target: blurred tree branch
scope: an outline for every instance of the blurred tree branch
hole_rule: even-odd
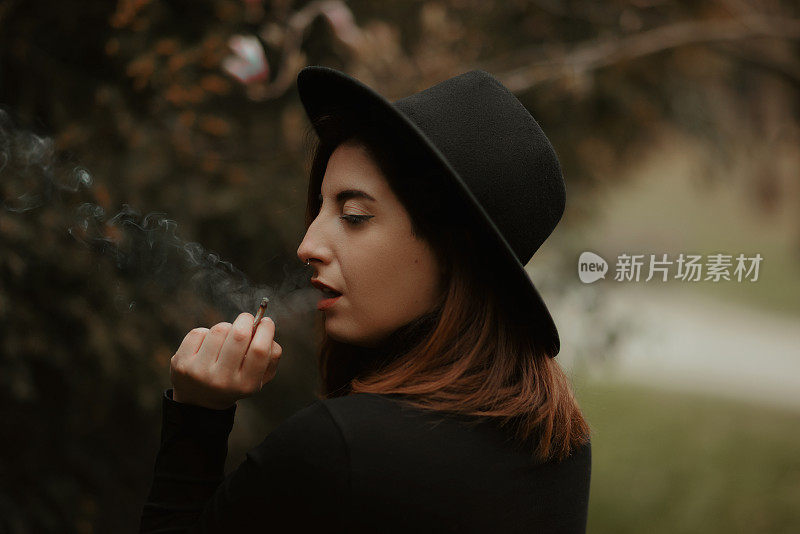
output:
[[[687,45],[720,42],[734,42],[760,37],[794,40],[800,39],[800,20],[758,16],[750,16],[734,20],[712,21],[687,21],[640,32],[630,36],[587,41],[566,52],[554,52],[552,43],[520,51],[509,58],[503,58],[503,64],[514,63],[526,65],[501,72],[501,67],[490,60],[479,67],[492,72],[498,72],[497,77],[512,91],[521,92],[543,83],[567,77],[581,77],[592,71],[614,64],[635,59]]]
[[[800,39],[800,20],[759,14],[751,7],[737,0],[724,0],[739,17],[726,20],[692,20],[670,24],[620,37],[592,39],[576,45],[570,50],[564,50],[565,44],[550,42],[532,47],[522,48],[510,55],[480,62],[474,66],[494,73],[512,92],[523,92],[540,84],[566,78],[581,78],[598,69],[680,47],[699,44],[738,43],[756,38],[783,39],[793,41]],[[306,64],[306,56],[302,49],[303,37],[309,26],[321,15],[328,22],[338,43],[353,57],[368,63],[368,55],[362,53],[364,47],[369,45],[350,8],[342,0],[317,0],[290,14],[283,28],[275,23],[266,24],[259,34],[266,44],[281,48],[281,64],[273,81],[249,84],[248,95],[255,100],[267,100],[279,97],[292,87],[298,70]],[[753,53],[747,50],[734,51],[733,47],[727,47],[726,52],[743,60],[760,63],[762,67],[779,73],[797,83],[799,67],[790,61],[771,57],[769,52]],[[563,9],[556,4],[538,2],[540,8],[563,15]],[[588,9],[586,4],[580,9]]]

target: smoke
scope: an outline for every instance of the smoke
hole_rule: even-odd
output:
[[[124,276],[141,284],[154,285],[167,295],[188,284],[197,295],[231,321],[242,311],[254,313],[262,297],[267,296],[270,300],[267,315],[278,321],[313,309],[317,294],[308,284],[310,274],[307,267],[283,265],[283,281],[274,285],[252,282],[245,273],[196,242],[188,242],[179,235],[177,222],[168,218],[166,213],[154,212],[144,214],[125,203],[117,213],[109,214],[99,205],[90,201],[79,202],[77,209],[65,203],[65,195],[72,197],[90,193],[95,180],[89,171],[81,166],[59,164],[53,140],[15,127],[6,112],[0,109],[0,210],[21,215],[44,206],[56,206],[69,211],[67,232],[79,244],[99,254],[110,257]],[[114,298],[114,305],[123,313],[135,312],[136,302],[118,293]]]

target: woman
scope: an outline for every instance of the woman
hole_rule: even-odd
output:
[[[523,267],[561,219],[564,207],[564,185],[557,157],[542,130],[518,100],[490,74],[473,70],[392,103],[348,75],[323,67],[307,67],[297,76],[301,99],[320,140],[312,163],[307,206],[307,232],[296,253],[315,270],[312,283],[325,290],[319,305],[325,320],[319,361],[322,383],[320,398],[282,423],[226,478],[223,471],[237,400],[251,395],[274,376],[282,348],[274,341],[275,323],[263,319],[251,341],[252,315],[189,333],[171,361],[172,388],[165,392],[161,448],[157,458],[154,482],[142,516],[141,532],[232,532],[290,527],[300,531],[351,532],[585,532],[591,464],[590,432],[555,356],[561,347],[553,320]]]

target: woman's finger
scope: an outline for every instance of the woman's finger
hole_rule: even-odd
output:
[[[197,353],[209,330],[208,328],[204,328],[198,327],[187,333],[173,357],[177,360],[192,357]]]
[[[207,369],[216,361],[224,342],[232,325],[227,322],[221,322],[211,327],[210,331],[206,335],[203,341],[195,359],[197,365],[202,368]]]
[[[240,368],[246,352],[251,341],[252,331],[252,326],[254,319],[253,315],[245,312],[240,314],[235,320],[221,348],[216,364],[218,370],[222,371],[223,375],[233,378]]]
[[[263,385],[269,382],[276,376],[277,370],[282,352],[282,347],[278,343],[273,341],[271,353],[268,364],[260,380]]]
[[[266,317],[261,320],[248,350],[241,368],[242,381],[249,385],[250,389],[257,387],[261,376],[268,365],[275,331],[275,323],[271,318]]]

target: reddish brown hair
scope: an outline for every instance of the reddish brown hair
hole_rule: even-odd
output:
[[[391,357],[373,358],[364,349],[331,339],[318,324],[322,339],[318,360],[321,379],[321,399],[363,392],[401,395],[405,402],[424,409],[461,415],[479,423],[493,417],[502,427],[510,428],[520,444],[530,444],[532,455],[541,461],[561,460],[590,439],[590,430],[574,397],[569,380],[555,359],[550,358],[540,342],[535,319],[526,318],[511,288],[504,288],[496,274],[497,265],[480,253],[485,236],[479,227],[467,233],[457,197],[439,166],[412,140],[388,135],[380,126],[367,120],[351,121],[346,113],[334,113],[315,121],[323,136],[313,144],[306,214],[307,229],[320,211],[319,194],[328,159],[337,146],[346,141],[363,145],[384,173],[391,188],[410,214],[413,235],[430,243],[442,268],[444,292],[436,309],[398,330],[383,346],[392,348]]]

